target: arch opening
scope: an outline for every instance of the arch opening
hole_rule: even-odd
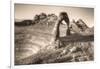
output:
[[[61,12],[59,16],[59,18],[57,28],[57,34],[56,38],[63,37],[61,36],[66,36],[70,35],[70,31],[69,22],[70,24],[69,18],[67,12]],[[65,22],[65,24],[61,24],[64,22]]]

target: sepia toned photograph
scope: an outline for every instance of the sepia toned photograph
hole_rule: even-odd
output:
[[[45,5],[31,4],[15,3],[14,6],[14,64],[17,65],[27,65],[42,64],[61,63],[65,63],[82,62],[93,61],[94,59],[94,8],[90,7],[81,7],[67,6]]]

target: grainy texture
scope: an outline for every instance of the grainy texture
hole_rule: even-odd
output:
[[[41,16],[41,19],[38,21],[36,21],[36,19],[34,24],[28,24],[30,25],[24,24],[26,25],[21,24],[21,26],[17,25],[15,25],[15,64],[17,65],[34,64],[38,64],[53,63],[70,62],[76,62],[85,61],[89,61],[94,60],[94,34],[86,35],[79,35],[84,33],[85,34],[84,32],[80,33],[79,32],[75,32],[77,30],[75,30],[74,29],[74,33],[70,34],[72,35],[66,36],[66,32],[65,32],[67,28],[66,29],[66,25],[60,24],[60,37],[55,42],[55,37],[57,33],[57,21],[58,21],[56,16],[54,15],[48,15],[50,16],[46,18]],[[78,29],[80,30],[79,27]],[[90,32],[89,30],[88,32]],[[52,43],[53,42],[55,43]]]

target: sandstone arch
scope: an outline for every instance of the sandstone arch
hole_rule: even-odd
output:
[[[69,19],[67,12],[61,12],[59,16],[59,18],[57,22],[55,24],[54,30],[52,30],[56,32],[54,32],[56,40],[58,37],[59,39],[59,33],[60,35],[59,28],[59,27],[63,20],[64,21],[65,21],[67,25],[66,35],[70,35],[70,33],[69,22],[70,24]]]
[[[62,24],[63,19],[66,23],[67,25],[66,35],[70,35],[70,33],[69,22],[70,24],[69,19],[67,12],[61,12],[58,19],[55,23],[55,25],[52,32],[53,37],[51,39],[51,44],[55,44],[56,42],[56,46],[58,46],[59,48],[60,44],[60,39],[59,41],[60,33],[59,29],[61,22]]]

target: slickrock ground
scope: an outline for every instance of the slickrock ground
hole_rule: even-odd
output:
[[[62,47],[58,48],[49,48],[54,46],[47,47],[49,46],[47,46],[50,41],[52,35],[51,35],[47,33],[44,32],[51,32],[46,30],[48,29],[44,29],[42,32],[41,29],[36,29],[36,27],[34,26],[17,27],[15,25],[15,63],[16,65],[23,64],[32,64],[49,63],[53,63],[68,62],[72,62],[85,61],[89,61],[94,59],[94,37],[93,35],[89,36],[82,36],[75,34],[65,37],[61,37],[60,40],[61,40],[60,45]]]

